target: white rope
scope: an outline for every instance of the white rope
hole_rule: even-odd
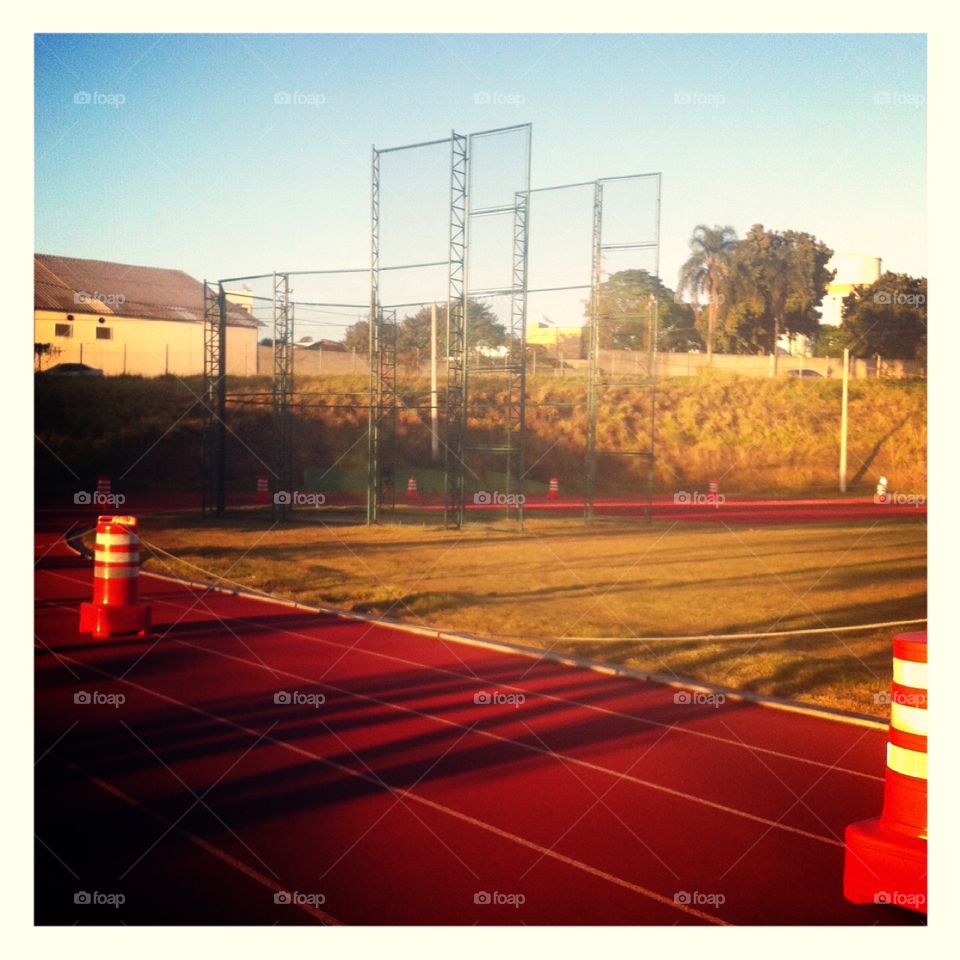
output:
[[[641,637],[637,636],[616,637],[563,636],[557,639],[564,641],[590,641],[619,642],[632,641],[643,642],[666,641],[719,640],[756,639],[770,637],[783,637],[869,630],[898,626],[926,624],[927,618],[891,621],[856,625],[755,633],[719,634],[676,636]]]

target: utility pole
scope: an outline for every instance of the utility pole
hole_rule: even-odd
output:
[[[437,308],[435,302],[431,306],[431,397],[430,401],[431,409],[431,441],[432,459],[435,463],[439,460],[438,409],[437,356]]]
[[[844,347],[843,356],[842,389],[842,400],[840,438],[839,487],[840,493],[845,493],[847,489],[847,443],[848,421],[848,391],[849,369],[849,349]]]

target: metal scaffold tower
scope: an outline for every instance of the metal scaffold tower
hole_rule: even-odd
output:
[[[215,514],[219,516],[224,513],[226,501],[226,299],[222,282],[214,286],[205,280],[203,286],[204,295],[203,314],[204,358],[202,396],[203,408],[202,465],[203,480],[201,512],[205,515]]]
[[[467,190],[469,158],[467,137],[453,132],[451,136],[449,262],[447,313],[447,332],[446,395],[444,429],[444,524],[459,527],[463,524],[465,492],[464,488],[466,413],[468,381],[467,352],[467,301],[466,296],[468,204]]]
[[[508,329],[508,354],[505,361],[507,374],[506,459],[507,493],[522,495],[525,472],[526,400],[526,331],[528,246],[528,219],[529,197],[527,192],[516,193],[513,232],[513,267],[510,318]],[[522,498],[516,510],[519,529],[523,529],[524,508]]]
[[[603,294],[608,255],[624,251],[648,251],[653,256],[651,277],[659,284],[659,250],[661,175],[656,173],[601,179],[596,182],[594,193],[590,314],[590,337],[588,351],[587,397],[587,419],[585,520],[590,524],[595,518],[598,457],[604,455],[633,457],[646,463],[646,519],[651,520],[655,475],[656,356],[658,337],[659,302],[654,294],[641,315],[605,305]],[[604,186],[610,184],[637,184],[652,181],[654,188],[653,235],[651,239],[604,242]],[[611,388],[645,391],[649,409],[648,437],[633,447],[604,448],[598,439],[599,412],[603,396]],[[601,347],[605,331],[612,334],[619,322],[641,319],[646,321],[646,372],[639,377],[614,376],[601,366]]]
[[[615,470],[599,472],[600,457],[629,456],[646,460],[648,502],[652,502],[655,389],[658,303],[630,294],[638,274],[645,289],[659,290],[659,173],[530,188],[532,125],[517,125],[382,149],[372,147],[370,267],[270,272],[203,283],[204,356],[203,514],[222,516],[227,508],[227,406],[271,412],[273,453],[263,458],[238,435],[237,503],[253,495],[253,469],[271,474],[274,494],[273,518],[288,520],[294,509],[294,463],[313,486],[325,479],[360,506],[365,475],[367,524],[421,514],[440,505],[444,526],[459,529],[465,523],[469,475],[475,504],[497,508],[523,531],[528,418],[535,408],[582,410],[583,401],[529,405],[527,395],[527,312],[542,318],[538,331],[552,324],[545,310],[571,319],[588,306],[584,514],[591,523],[605,485],[620,480]],[[298,346],[305,366],[320,368],[328,341],[294,337],[295,320],[309,328],[344,325],[325,318],[351,316],[355,336],[367,322],[368,382],[361,391],[334,395],[294,385],[294,355]],[[269,393],[241,384],[229,395],[226,382],[228,305],[231,325],[272,327],[272,381]],[[295,405],[299,416],[320,408],[351,410],[351,420],[366,409],[366,465],[362,467],[363,434],[323,470],[310,462],[326,445],[304,433],[305,448],[294,450]],[[636,394],[613,397],[618,404],[632,405],[633,448],[603,422],[609,390],[636,387]],[[424,316],[430,319],[431,386],[427,397],[419,383]],[[630,370],[616,369],[625,342],[638,346]],[[263,421],[243,417],[233,426],[257,436]],[[638,201],[620,202],[635,184],[645,184]],[[403,505],[397,496],[401,472],[408,482]],[[402,443],[397,429],[401,408],[406,411]],[[442,477],[432,466],[442,446]],[[435,328],[445,301],[445,330]],[[294,299],[290,278],[301,288],[302,300]],[[441,502],[423,503],[441,489]],[[264,474],[257,475],[257,489],[266,487]],[[354,345],[352,373],[360,358]],[[369,298],[363,289],[369,268]],[[428,436],[432,459],[424,458]]]
[[[386,510],[396,505],[396,447],[398,410],[397,379],[397,332],[396,311],[378,308],[374,320],[370,326],[370,396],[368,416],[368,523],[377,523]]]
[[[499,439],[489,442],[465,437],[462,471],[467,471],[476,477],[483,476],[483,464],[472,470],[471,454],[492,456],[502,465],[507,517],[515,517],[519,528],[523,528],[523,499],[524,459],[526,386],[526,316],[528,191],[530,187],[531,124],[521,124],[471,134],[468,139],[467,180],[467,266],[501,252],[496,244],[483,238],[503,233],[503,253],[509,256],[508,274],[495,272],[496,287],[476,290],[470,280],[470,269],[465,272],[465,291],[466,335],[463,349],[465,358],[475,357],[474,365],[466,364],[469,372],[501,380],[505,388],[503,403],[496,402],[503,424]],[[484,363],[478,350],[474,355],[470,338],[471,324],[470,305],[497,300],[507,300],[505,313],[506,353],[496,361]],[[481,144],[507,157],[510,142],[519,146],[518,162],[509,179],[502,173],[494,183],[482,187],[484,174],[490,175],[477,149]],[[469,408],[469,395],[464,390],[464,409]],[[482,218],[486,222],[484,234],[477,228]]]
[[[588,351],[587,402],[587,430],[585,480],[585,517],[588,523],[593,521],[596,495],[596,474],[598,395],[600,372],[599,360],[600,340],[600,314],[599,303],[602,280],[602,242],[603,186],[598,180],[594,186],[592,241],[590,316],[591,323]]]
[[[291,495],[293,486],[292,469],[292,420],[294,319],[290,296],[289,273],[273,273],[273,353],[272,402],[276,446],[274,472],[279,490]],[[289,497],[273,497],[274,514],[281,519],[285,518],[290,508]]]

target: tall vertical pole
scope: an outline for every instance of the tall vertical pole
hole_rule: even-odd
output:
[[[218,328],[219,350],[217,386],[217,428],[218,439],[216,507],[217,514],[221,515],[225,512],[226,502],[226,380],[227,368],[226,323],[227,317],[225,292],[222,282],[218,286]]]
[[[590,340],[588,350],[587,395],[587,430],[585,512],[585,520],[589,525],[594,519],[594,504],[596,493],[596,477],[598,396],[600,333],[599,329],[600,317],[599,305],[602,279],[602,225],[603,185],[599,181],[594,184],[594,198],[591,285],[590,316]]]
[[[435,302],[431,304],[431,329],[430,352],[431,378],[430,404],[431,410],[431,446],[432,460],[435,464],[439,459],[439,438],[438,431],[439,427],[438,420],[439,415],[438,406],[437,335],[437,306]]]
[[[380,155],[375,146],[372,149],[371,233],[371,277],[368,349],[369,373],[368,404],[368,471],[367,494],[367,525],[377,522],[380,496],[381,451],[379,441],[379,350],[379,317],[380,201]]]
[[[444,491],[444,525],[462,526],[464,517],[464,454],[468,384],[467,258],[469,145],[467,137],[452,131],[451,138],[450,218],[447,314],[445,433],[443,457]]]
[[[656,419],[659,334],[659,292],[654,297],[650,354],[649,358],[650,398],[650,445],[648,463],[647,482],[648,502],[646,511],[648,522],[652,522],[654,494],[656,475]],[[658,173],[656,177],[657,190],[656,209],[656,220],[655,275],[657,279],[657,291],[659,291],[660,272],[660,241],[662,194],[662,176]]]
[[[844,347],[843,356],[842,395],[840,438],[839,487],[840,493],[845,493],[847,489],[847,444],[848,422],[848,391],[849,369],[849,349]]]

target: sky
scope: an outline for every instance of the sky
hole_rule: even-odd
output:
[[[35,40],[36,252],[182,269],[196,278],[220,278],[281,270],[362,269],[369,265],[371,146],[388,147],[531,122],[530,183],[535,188],[629,174],[661,173],[660,276],[673,288],[697,223],[732,225],[741,236],[754,224],[812,232],[835,251],[880,255],[886,270],[926,275],[926,41],[922,35],[254,35],[110,35],[37,35]],[[443,208],[448,189],[445,147],[384,157],[384,197],[391,258],[411,263],[445,258]],[[564,275],[581,272],[584,200],[551,193],[531,210],[531,245],[540,223],[537,251]],[[367,277],[357,274],[301,289],[324,302],[365,302]],[[443,277],[404,272],[404,295],[422,283],[424,300]],[[649,223],[649,196],[616,213]]]

